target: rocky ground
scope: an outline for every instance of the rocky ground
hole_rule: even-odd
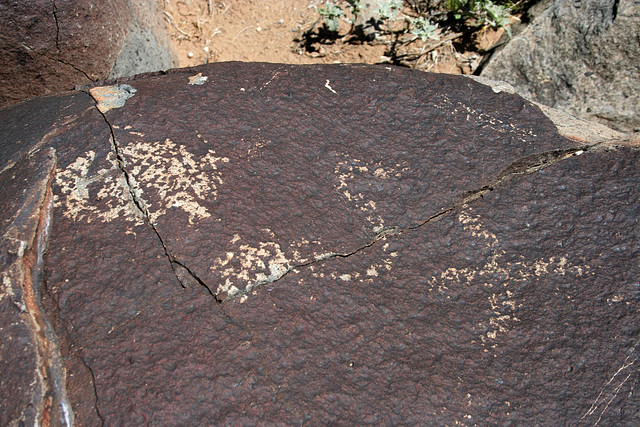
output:
[[[396,63],[428,71],[456,74],[471,74],[477,66],[483,54],[495,44],[504,33],[503,29],[494,30],[489,27],[472,28],[473,33],[465,34],[443,27],[438,40],[418,41],[401,46],[394,55],[394,37],[383,34],[370,43],[347,36],[350,27],[346,20],[341,20],[338,38],[318,42],[317,38],[305,41],[304,33],[312,29],[320,17],[317,10],[326,4],[322,0],[244,0],[232,1],[160,0],[169,34],[178,54],[180,67],[193,66],[211,62],[232,61],[258,61],[297,64],[340,63]],[[417,16],[416,9],[408,6],[406,1],[403,13],[407,16]],[[396,30],[404,23],[397,20],[393,25]],[[321,25],[317,23],[314,36]]]

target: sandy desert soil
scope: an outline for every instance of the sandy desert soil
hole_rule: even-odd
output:
[[[391,39],[383,37],[372,42],[354,42],[345,36],[329,43],[315,43],[310,50],[299,42],[303,33],[311,28],[319,17],[317,9],[325,4],[323,0],[160,0],[165,17],[166,25],[179,57],[179,65],[183,67],[212,62],[231,61],[253,61],[298,64],[329,63],[389,63]],[[452,34],[442,34],[441,41],[411,43],[402,53],[408,58],[417,58],[400,64],[428,71],[459,74],[471,74],[478,64],[483,52],[496,42],[502,34],[503,30],[494,31],[489,28],[473,34],[472,42],[461,48],[460,38],[447,40]],[[340,35],[346,35],[350,26],[345,22],[341,22]]]

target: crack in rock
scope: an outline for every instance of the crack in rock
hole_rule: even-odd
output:
[[[60,31],[58,18],[57,15],[57,6],[55,2],[56,1],[52,1],[52,14],[55,22],[56,28],[56,37],[55,39],[56,49],[58,53],[60,52],[59,41],[59,35]]]
[[[402,234],[406,232],[415,230],[455,210],[474,202],[490,192],[496,187],[516,176],[530,174],[546,168],[560,161],[583,154],[604,143],[596,143],[575,148],[560,150],[555,150],[531,155],[514,161],[501,172],[488,184],[478,189],[466,192],[454,198],[450,207],[446,208],[417,224],[403,228],[397,227],[387,227],[376,235],[372,241],[347,253],[331,253],[325,254],[313,260],[293,266],[288,267],[279,273],[273,271],[269,277],[258,280],[250,284],[243,290],[239,290],[227,296],[222,302],[226,302],[239,297],[241,302],[245,301],[249,293],[259,286],[277,282],[294,270],[303,268],[337,258],[347,258],[375,245],[378,241],[383,240],[390,236]],[[217,294],[215,300],[220,300]]]
[[[170,253],[164,240],[151,220],[147,203],[140,196],[138,187],[134,180],[126,170],[126,161],[118,144],[112,126],[103,111],[96,107],[103,118],[109,129],[110,135],[111,148],[115,155],[118,168],[124,179],[124,183],[127,189],[130,201],[134,206],[144,221],[153,231],[160,243],[174,275],[181,285],[183,289],[192,288],[195,283],[206,289],[210,296],[212,296],[216,302],[220,303],[218,296],[214,294],[208,285],[183,263],[179,261]]]
[[[22,42],[21,46],[28,51],[41,56],[51,61],[57,62],[72,68],[78,72],[83,74],[89,81],[94,82],[98,80],[90,77],[86,72],[75,65],[61,59],[52,57],[47,54],[42,52],[38,52],[31,47]],[[57,47],[57,48],[59,52],[59,48]],[[56,42],[57,45],[57,39]]]
[[[92,369],[84,359],[83,357],[78,357],[82,363],[86,368],[91,376],[92,380],[92,386],[94,394],[95,399],[95,403],[94,407],[97,415],[101,422],[101,426],[105,426],[105,421],[100,412],[98,406],[98,395],[96,381],[96,377]]]
[[[455,198],[453,206],[455,208],[468,204],[490,192],[497,186],[509,180],[515,176],[530,174],[550,166],[562,160],[578,155],[580,155],[597,145],[597,144],[572,149],[556,150],[531,155],[517,160],[513,162],[508,166],[495,178],[488,184],[479,189],[464,193]]]
[[[44,265],[44,256],[49,240],[53,210],[53,197],[52,184],[55,175],[57,160],[56,151],[50,146],[30,154],[26,160],[21,162],[21,167],[11,173],[13,179],[26,170],[35,173],[27,182],[28,187],[23,189],[24,198],[11,214],[9,222],[2,237],[3,255],[2,285],[11,302],[17,307],[19,314],[15,324],[25,325],[31,332],[28,338],[24,338],[25,344],[29,346],[28,354],[33,354],[35,361],[30,373],[32,393],[28,405],[32,410],[27,419],[39,420],[54,419],[59,420],[59,425],[72,426],[74,417],[67,395],[66,378],[58,338],[41,303],[41,294]]]
[[[200,286],[204,287],[208,292],[216,301],[220,302],[217,295],[214,294],[209,287],[205,284],[203,280],[198,277],[194,272],[182,263],[172,258],[172,267],[174,272],[185,289],[186,288],[196,288]]]
[[[604,143],[591,144],[569,149],[548,151],[521,158],[511,163],[491,181],[482,187],[475,190],[465,192],[453,198],[451,206],[431,216],[420,223],[404,227],[387,227],[379,232],[370,242],[346,253],[327,253],[305,262],[291,266],[278,265],[271,269],[271,274],[248,284],[244,289],[236,289],[224,298],[216,292],[190,269],[185,263],[179,261],[172,255],[160,233],[152,220],[147,204],[140,195],[141,191],[134,179],[126,169],[126,161],[116,139],[113,128],[102,110],[98,109],[109,128],[111,136],[110,140],[118,168],[123,177],[130,201],[135,207],[144,221],[153,231],[159,240],[174,275],[184,289],[200,286],[206,289],[210,296],[219,304],[238,298],[243,303],[250,293],[260,286],[277,282],[293,271],[324,262],[336,258],[347,258],[375,245],[378,241],[383,240],[387,237],[415,230],[461,207],[472,203],[492,191],[496,187],[518,175],[530,174],[548,167],[558,162],[574,156],[580,155]]]

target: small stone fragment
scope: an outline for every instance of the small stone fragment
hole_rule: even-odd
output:
[[[208,76],[202,76],[202,72],[197,74],[189,77],[189,85],[202,85],[208,80]]]
[[[126,100],[132,97],[136,91],[136,89],[127,84],[96,87],[90,89],[91,96],[96,100],[98,109],[103,113],[109,111],[110,109],[124,107]]]

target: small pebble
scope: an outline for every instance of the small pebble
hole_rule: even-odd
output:
[[[194,56],[193,52],[188,52],[187,56],[190,58],[192,58]]]
[[[203,48],[204,52],[208,53],[209,52],[209,48],[210,47],[206,46]]]

